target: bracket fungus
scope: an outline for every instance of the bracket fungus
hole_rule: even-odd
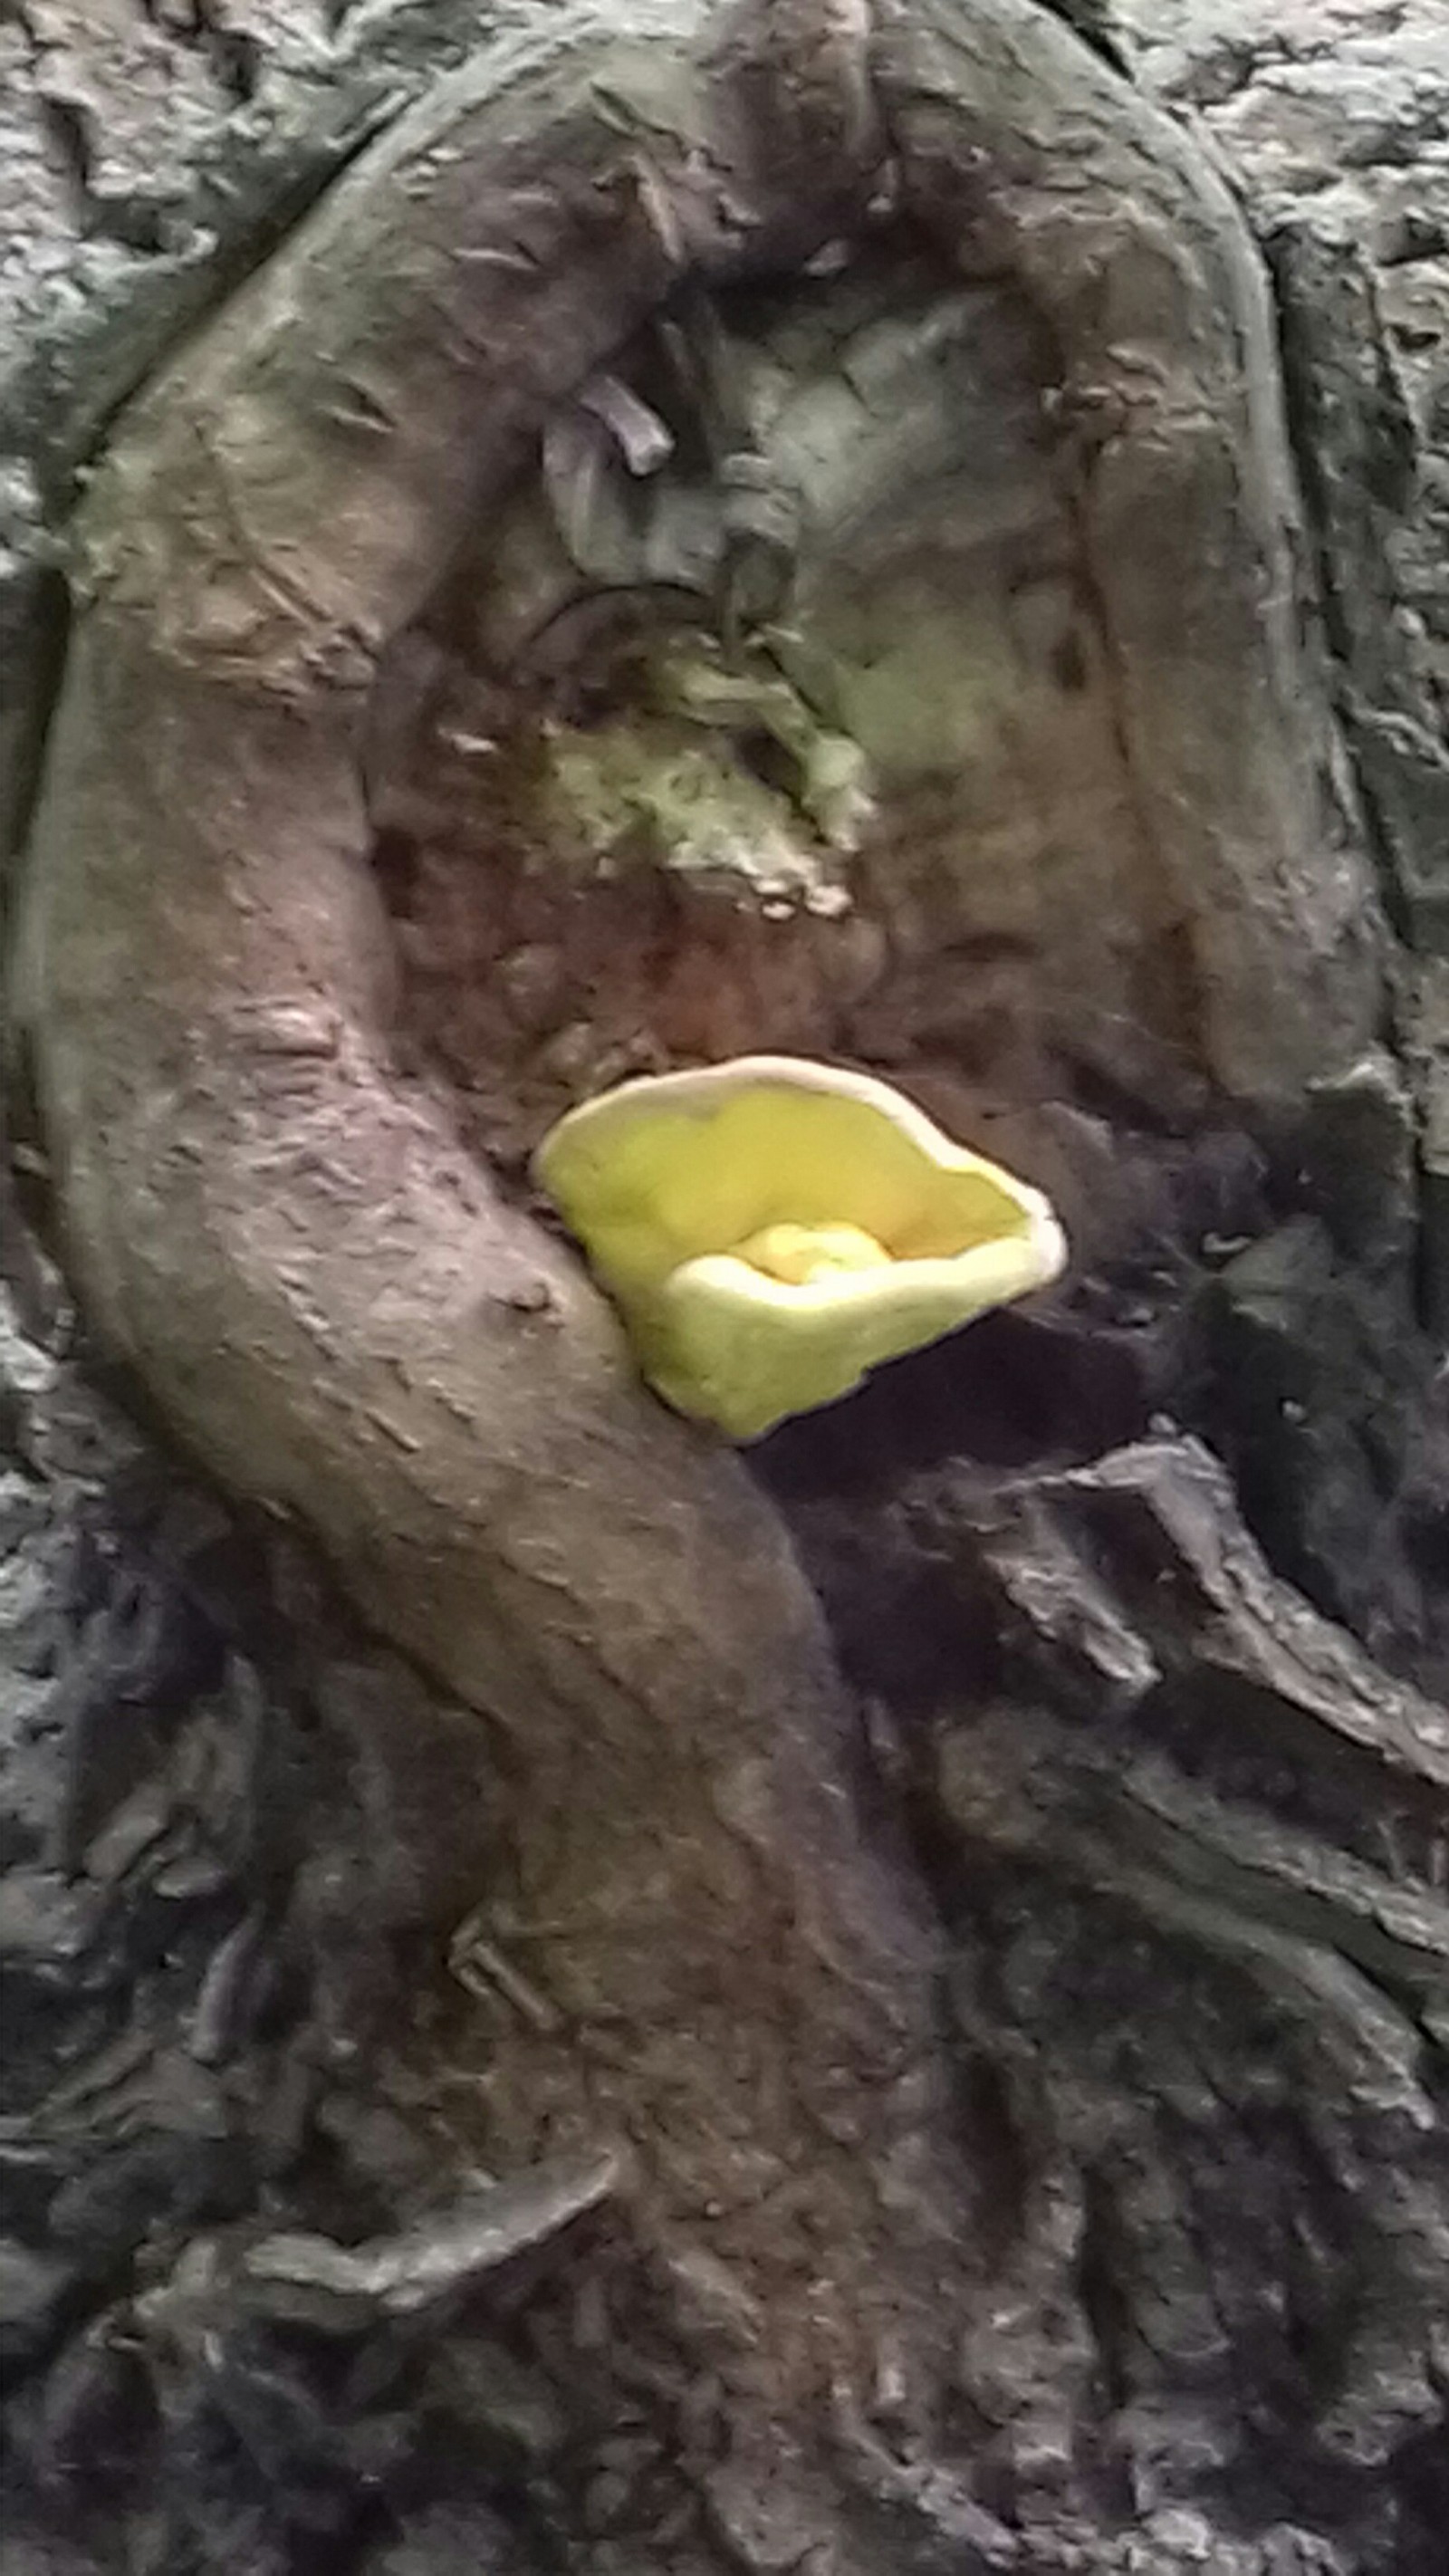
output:
[[[1067,1257],[1064,1234],[1043,1194],[952,1140],[888,1084],[846,1068],[781,1056],[759,1056],[627,1083],[573,1110],[553,1128],[535,1156],[535,1176],[587,1253],[595,1276],[620,1307],[649,1384],[680,1412],[711,1420],[735,1440],[752,1441],[789,1416],[829,1403],[857,1386],[869,1371],[1055,1279]]]

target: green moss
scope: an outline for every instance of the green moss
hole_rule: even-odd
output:
[[[804,699],[774,667],[757,657],[735,670],[702,640],[669,647],[647,664],[639,682],[640,709],[591,727],[551,725],[544,739],[545,809],[559,839],[587,851],[601,875],[630,862],[654,864],[686,878],[713,880],[751,896],[829,913],[845,909],[849,900],[840,858],[853,848],[868,805],[863,754],[848,738],[821,725]],[[763,736],[781,752],[782,783],[770,783],[751,766],[750,749]]]

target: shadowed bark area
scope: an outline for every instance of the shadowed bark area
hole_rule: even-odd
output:
[[[1135,2520],[1152,2570],[1192,2564],[1204,2512],[1250,2534],[1323,2522],[1366,2566],[1408,2569],[1437,2410],[1449,2235],[1442,2148],[1446,1719],[1332,1623],[1442,1680],[1443,1377],[1413,1307],[1421,1242],[1409,1090],[1387,1047],[1403,982],[1336,727],[1281,405],[1267,279],[1229,194],[1186,137],[1029,0],[889,7],[523,11],[375,144],[123,417],[75,522],[75,619],[24,879],[14,973],[66,1262],[99,1337],[222,1488],[315,1537],[356,1608],[458,1711],[376,1650],[369,1678],[296,1560],[282,1563],[284,1712],[253,1704],[191,1539],[140,1511],[138,1598],[191,1605],[218,1738],[252,1744],[248,1831],[202,1900],[186,2119],[239,2154],[196,2160],[202,2241],[151,2249],[126,2293],[170,2468],[203,2458],[202,2564],[284,2565],[310,2527],[348,2564],[393,2567],[395,2531],[334,2491],[446,2496],[427,2444],[487,2424],[453,2559],[566,2548],[589,2567],[1071,2567]],[[516,1181],[545,1118],[616,1070],[747,1045],[815,1047],[881,1065],[1054,1191],[1079,1242],[1077,1279],[1048,1312],[981,1327],[741,1462],[644,1395],[613,1319]],[[366,2096],[329,2076],[336,2158],[289,2229],[268,2224],[256,2053],[296,2011],[345,2054],[405,1992],[392,1946],[442,1922],[470,2013],[396,2033],[377,2093],[433,2133],[344,2143]],[[76,1794],[19,1901],[23,1996],[48,1936],[98,1939],[84,1891],[164,1863],[100,1819],[136,1793],[125,1766]],[[771,839],[773,874],[674,828],[666,792],[687,754],[726,820]],[[75,2294],[64,2251],[18,2278],[22,2349],[41,2352]],[[22,1417],[30,1478],[64,1481],[63,1402],[43,1365]],[[74,2108],[38,2084],[28,2127],[43,2165],[79,2152]],[[312,1853],[266,1785],[310,1744]],[[821,802],[821,748],[858,760],[859,815]],[[161,2172],[172,2140],[151,2074],[129,2119]],[[1317,1608],[1267,1568],[1204,1438],[1237,1470],[1256,1528]],[[598,789],[601,739],[630,762],[628,833]],[[238,2457],[301,2499],[270,2526]],[[205,2069],[248,2062],[249,2113]],[[449,2564],[442,2526],[396,2566]]]

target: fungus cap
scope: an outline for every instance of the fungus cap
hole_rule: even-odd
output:
[[[1044,1195],[953,1140],[888,1084],[849,1069],[785,1056],[758,1056],[626,1083],[570,1111],[541,1142],[533,1175],[586,1252],[595,1278],[620,1308],[646,1379],[669,1404],[743,1441],[851,1391],[874,1366],[924,1345],[1059,1276],[1067,1254],[1063,1233]]]

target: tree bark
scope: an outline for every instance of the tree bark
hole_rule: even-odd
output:
[[[361,1673],[339,1615],[294,1605],[269,1664],[268,1764],[319,1721],[340,1817],[312,1799],[267,1854],[253,1825],[197,1938],[190,2113],[237,2141],[176,2233],[130,2238],[103,2329],[74,2226],[16,2241],[25,2353],[145,2354],[169,2479],[195,2450],[203,2500],[171,2504],[202,2564],[283,2564],[299,2529],[328,2531],[350,2566],[537,2563],[496,2521],[519,2488],[583,2564],[1066,2567],[1085,2527],[1167,2570],[1275,2531],[1351,2566],[1413,2569],[1431,2531],[1449,2222],[1443,2095],[1449,1748],[1432,762],[1412,685],[1351,593],[1323,306],[1290,240],[1289,398],[1315,424],[1312,558],[1301,523],[1265,274],[1226,188],[1183,133],[1029,0],[884,10],[520,11],[371,147],[128,409],[70,527],[73,621],[20,891],[13,991],[65,1263],[104,1346],[194,1456],[242,1504],[296,1517],[370,1626],[485,1724],[475,1732],[377,1651]],[[569,399],[701,290],[740,347],[762,290],[858,246],[962,277],[991,382],[981,413],[1051,419],[1034,553],[973,538],[981,596],[1070,592],[1085,717],[1022,692],[977,740],[977,827],[1036,760],[1090,783],[1124,852],[1100,949],[1073,914],[1053,816],[1013,851],[1036,892],[1002,989],[1032,1044],[982,1056],[944,1032],[927,962],[960,982],[1001,939],[963,841],[872,745],[886,824],[859,856],[847,933],[809,919],[770,1040],[885,1061],[1022,1151],[1084,1246],[1076,1291],[1056,1311],[979,1330],[772,1445],[751,1468],[674,1421],[635,1382],[617,1326],[479,1146],[374,869],[370,729],[410,629]],[[267,2008],[244,1999],[291,1960],[308,1989],[287,2046],[313,2064],[369,2035],[337,2128],[384,2100],[441,2118],[450,2082],[477,2087],[424,2146],[361,2156],[348,2217],[318,2200],[315,2132],[277,2167],[305,2234],[264,2232]],[[23,1978],[47,1938],[93,1962],[115,1805],[90,1718],[48,1847],[22,1839]],[[341,1963],[370,1961],[396,1996],[402,1935],[466,1912],[451,1971],[480,2000],[474,2025],[383,2052]],[[67,1508],[66,1379],[21,1377],[26,1472]],[[160,2150],[175,2135],[152,2041],[139,2109],[104,2081],[89,2143],[101,2195],[129,2119]],[[138,1523],[158,1600],[237,1636],[149,1500]],[[848,625],[828,517],[793,574],[806,636]],[[914,543],[905,420],[840,523],[890,509]],[[27,2127],[41,2164],[84,2163],[87,2120],[42,2082]],[[355,2351],[328,2448],[299,2330]],[[481,2427],[494,2464],[458,2488],[438,2474],[427,2427]],[[503,2178],[440,2236],[422,2215],[449,2169]],[[464,1051],[475,1094],[514,1100],[517,1057]],[[710,895],[684,900],[673,959],[712,949]],[[396,2386],[407,2468],[385,2463],[376,2390]],[[940,880],[926,893],[909,854],[929,824]]]

